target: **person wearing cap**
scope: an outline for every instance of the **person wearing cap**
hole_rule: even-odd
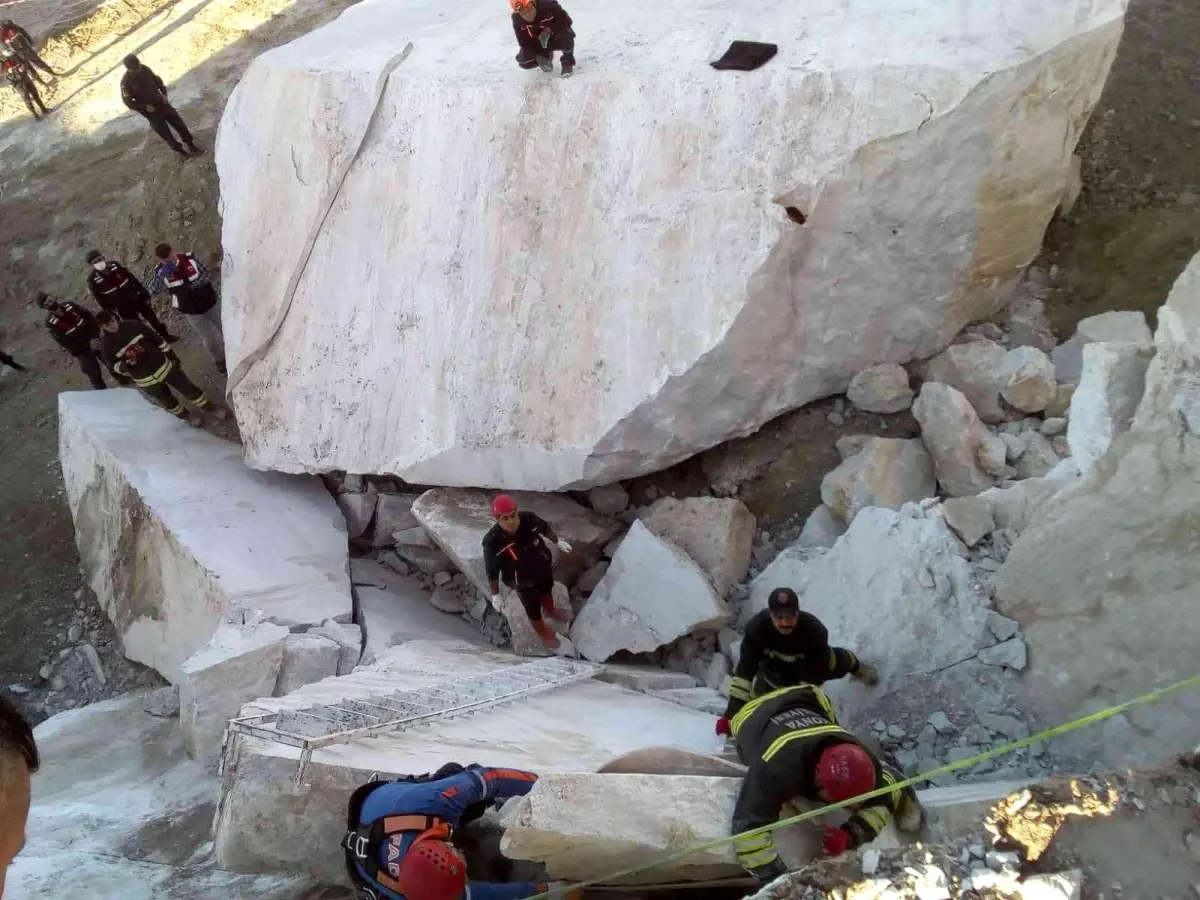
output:
[[[557,0],[509,0],[512,11],[512,23],[519,47],[516,59],[522,70],[540,67],[543,72],[549,73],[553,72],[553,53],[561,50],[561,77],[571,78],[575,66],[573,21]]]
[[[739,757],[747,768],[732,816],[733,847],[743,867],[766,884],[788,871],[778,856],[771,833],[752,836],[738,836],[778,821],[786,803],[824,804],[841,802],[901,783],[903,776],[882,762],[855,737],[839,725],[832,703],[818,686],[807,684],[781,688],[748,701],[731,721]],[[893,789],[858,804],[849,804],[850,818],[840,826],[824,825],[821,842],[826,853],[834,857],[875,839],[894,815],[898,830],[916,834],[923,826],[923,813],[912,786]]]
[[[553,648],[560,644],[556,634],[543,619],[543,614],[560,619],[554,605],[552,592],[554,583],[553,558],[546,541],[555,545],[564,553],[571,553],[571,545],[558,537],[550,525],[533,512],[520,510],[511,495],[499,494],[493,501],[492,514],[496,524],[484,535],[483,542],[484,561],[493,607],[499,610],[499,592],[500,582],[515,590],[534,629],[545,644]]]
[[[59,301],[44,292],[39,292],[35,299],[36,305],[48,313],[44,325],[54,341],[71,355],[95,390],[107,389],[101,370],[107,367],[99,348],[100,331],[93,314],[85,308],[71,301]],[[132,382],[108,368],[111,376],[120,384],[128,385]]]
[[[180,419],[195,427],[203,426],[203,411],[211,411],[220,422],[226,420],[230,413],[222,406],[212,404],[203,391],[190,380],[161,337],[140,322],[121,319],[110,310],[102,310],[95,318],[101,329],[101,353],[116,374],[129,378],[146,397]],[[189,413],[183,401],[196,408]]]
[[[873,666],[861,663],[855,654],[848,649],[830,646],[828,630],[814,615],[800,610],[798,596],[792,588],[778,587],[768,595],[768,608],[754,615],[747,623],[736,667],[730,684],[728,704],[716,727],[717,735],[730,735],[730,721],[749,700],[778,688],[802,684],[820,685],[827,681],[849,675],[869,685],[877,684],[878,676]]]
[[[157,135],[184,159],[189,159],[189,154],[200,155],[205,151],[197,146],[191,133],[178,112],[168,100],[168,89],[160,77],[140,61],[136,55],[128,54],[123,61],[126,70],[120,82],[120,93],[123,103],[131,110],[143,116]],[[178,133],[179,139],[172,132]],[[181,138],[187,149],[180,142]]]
[[[112,311],[124,319],[140,319],[169,343],[175,343],[180,339],[168,331],[166,326],[159,320],[151,304],[151,295],[145,286],[125,267],[119,261],[107,259],[99,249],[92,249],[85,255],[89,270],[87,282],[89,290],[99,306]]]

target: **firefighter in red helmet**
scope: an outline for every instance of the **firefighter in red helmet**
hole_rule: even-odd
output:
[[[881,761],[839,724],[831,702],[818,686],[804,684],[780,689],[748,701],[732,719],[731,727],[739,756],[748,769],[735,806],[732,829],[735,836],[777,822],[784,804],[798,799],[820,803],[841,802],[901,782],[903,777]],[[875,839],[894,814],[898,829],[909,833],[921,830],[923,815],[914,790],[910,787],[890,791],[849,807],[852,813],[845,825],[823,827],[824,850],[833,857]],[[787,872],[777,853],[770,833],[735,839],[734,846],[742,866],[765,883]]]
[[[551,647],[557,647],[559,642],[555,633],[544,620],[543,616],[560,618],[554,606],[552,591],[554,583],[552,554],[546,542],[552,543],[565,553],[571,553],[571,545],[558,537],[550,525],[533,512],[519,510],[516,502],[510,495],[502,494],[493,499],[492,514],[496,523],[483,537],[484,564],[494,607],[498,608],[500,581],[514,589],[519,597],[532,626],[544,643]]]

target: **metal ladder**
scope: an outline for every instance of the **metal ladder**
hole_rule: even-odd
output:
[[[401,690],[301,709],[293,709],[232,719],[225,734],[226,745],[230,734],[236,733],[297,747],[301,752],[295,783],[300,786],[314,750],[472,713],[591,678],[603,671],[604,666],[560,657],[550,657],[450,680],[416,690]],[[222,770],[226,757],[222,747]]]

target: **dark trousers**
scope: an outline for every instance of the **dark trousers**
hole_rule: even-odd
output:
[[[97,390],[106,389],[107,386],[102,375],[102,369],[106,369],[117,384],[122,385],[131,385],[132,381],[112,370],[104,361],[99,351],[94,349],[89,349],[73,355],[81,369],[90,381],[92,387]]]
[[[542,621],[543,611],[549,613],[553,611],[553,575],[549,574],[545,578],[528,585],[519,584],[514,588],[531,623]]]
[[[200,409],[206,409],[210,404],[204,392],[190,380],[177,363],[170,371],[164,381],[156,385],[141,388],[142,392],[154,402],[180,418],[186,414],[183,402],[176,398],[177,394],[192,405]]]
[[[149,300],[143,297],[129,302],[122,300],[120,308],[112,308],[122,319],[133,320],[140,318],[152,329],[165,339],[169,333],[166,327],[157,316]]]
[[[35,118],[39,118],[48,112],[48,109],[42,100],[33,81],[26,76],[19,82],[13,85],[22,98],[28,110]]]
[[[183,152],[183,148],[171,131],[172,127],[186,145],[192,146],[195,142],[191,133],[177,111],[168,103],[156,104],[154,112],[141,111],[153,130],[171,147],[178,152]]]
[[[552,57],[553,51],[561,51],[562,55],[561,60],[562,64],[573,67],[575,63],[574,50],[574,33],[569,31],[552,36],[547,48],[533,52],[522,47],[516,58],[521,68],[526,69],[531,69],[538,66],[538,57]]]
[[[18,363],[9,355],[0,350],[0,363],[18,371],[26,371],[25,367]]]
[[[18,52],[19,58],[26,62],[30,69],[32,75],[44,84],[49,83],[39,75],[36,70],[40,69],[52,75],[57,75],[54,71],[40,56],[36,51],[31,48],[26,50]]]

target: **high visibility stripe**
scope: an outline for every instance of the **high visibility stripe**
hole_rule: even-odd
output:
[[[135,384],[139,387],[153,386],[163,382],[172,369],[173,365],[171,360],[167,359],[161,367],[153,374],[140,379],[134,378]]]
[[[829,663],[829,667],[831,672],[835,670],[837,666],[837,656],[836,651],[832,647],[830,650]]]
[[[818,726],[813,728],[797,730],[781,737],[772,742],[762,756],[762,761],[769,761],[776,755],[788,744],[793,741],[829,734],[845,734],[849,737],[849,733],[839,726],[831,724],[824,726]]]
[[[857,815],[865,821],[874,831],[877,834],[883,830],[888,823],[889,818],[889,814],[883,807],[866,807],[858,810]]]
[[[759,834],[742,837],[736,837],[734,843],[739,852],[753,852],[770,848],[774,845],[769,834]]]
[[[751,687],[751,681],[737,676],[734,676],[731,680],[729,688],[729,696],[734,699],[748,701],[752,698]]]
[[[742,866],[748,869],[753,869],[768,865],[778,859],[778,854],[773,848],[768,850],[759,851],[752,853],[745,853],[738,852],[735,847],[735,851]]]
[[[743,708],[731,721],[731,731],[735,737],[747,718],[764,705],[790,691],[803,690],[812,692],[825,712],[835,722],[837,721],[831,703],[820,688],[812,685],[804,684],[779,688],[750,701]]]
[[[170,413],[177,416],[181,416],[184,412],[184,408],[183,404],[177,401],[175,406],[168,409]]]

